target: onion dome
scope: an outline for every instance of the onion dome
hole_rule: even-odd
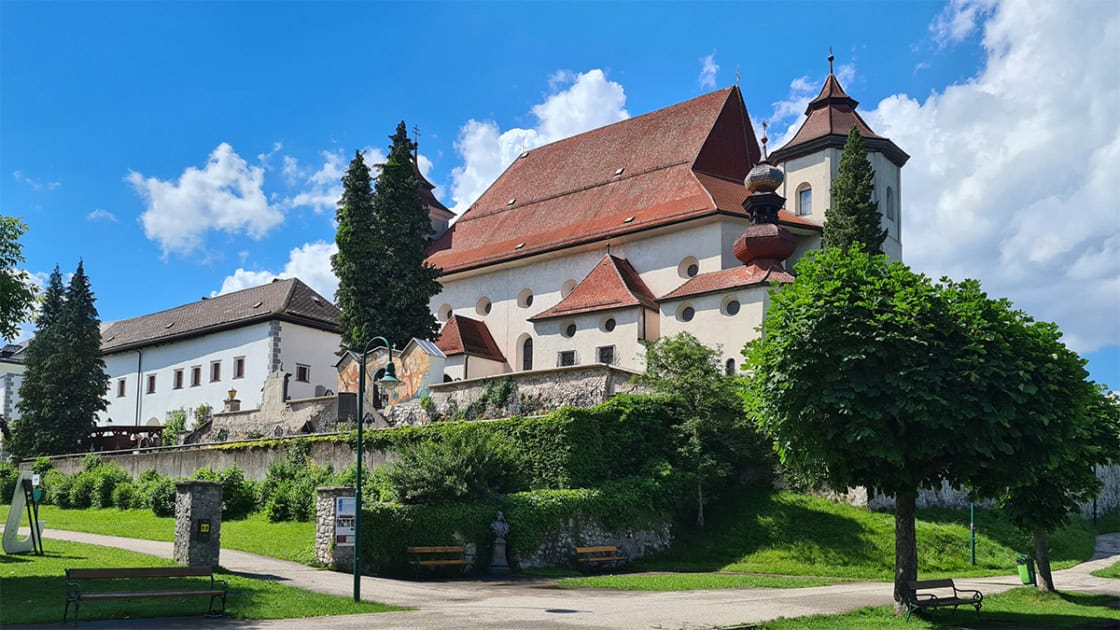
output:
[[[762,192],[766,193],[773,192],[779,188],[784,180],[784,174],[780,169],[764,160],[753,167],[745,179],[744,183],[749,193]]]
[[[775,223],[761,223],[748,227],[743,234],[733,243],[733,255],[746,266],[754,265],[766,269],[782,269],[782,262],[794,253],[796,246],[795,239],[791,233]]]

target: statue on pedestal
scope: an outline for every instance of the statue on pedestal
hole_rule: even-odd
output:
[[[496,516],[496,519],[490,524],[490,528],[495,537],[491,562],[489,568],[489,573],[495,575],[506,575],[510,573],[510,568],[507,561],[506,554],[506,538],[509,532],[509,525],[504,518],[504,515],[499,511]]]

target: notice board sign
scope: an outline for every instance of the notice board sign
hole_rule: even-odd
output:
[[[335,536],[335,547],[354,546],[355,536],[355,523],[356,503],[354,497],[336,497]]]

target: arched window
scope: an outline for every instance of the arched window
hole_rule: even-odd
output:
[[[812,190],[810,185],[805,183],[798,187],[797,215],[808,215],[812,213]]]
[[[886,218],[891,221],[894,221],[896,216],[894,201],[894,195],[892,187],[887,187],[886,192],[886,209],[885,207]]]
[[[533,369],[533,341],[531,337],[524,340],[522,347],[522,369],[525,371],[529,371]]]
[[[735,360],[732,358],[727,358],[725,365],[725,373],[727,376],[731,376],[735,375]]]

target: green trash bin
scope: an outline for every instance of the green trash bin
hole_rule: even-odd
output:
[[[1036,584],[1035,571],[1033,558],[1027,554],[1017,554],[1016,561],[1020,578],[1024,585],[1032,585]]]

